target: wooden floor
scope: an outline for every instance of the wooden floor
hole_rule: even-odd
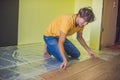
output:
[[[92,58],[85,61],[79,62],[68,66],[66,70],[57,70],[45,73],[39,76],[43,78],[43,80],[120,80],[120,56],[116,56],[116,57],[108,61],[103,60],[98,58]]]

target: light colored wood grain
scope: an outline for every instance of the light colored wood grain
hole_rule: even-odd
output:
[[[66,70],[57,70],[50,72],[40,75],[40,77],[44,78],[46,80],[120,80],[120,56],[118,56],[114,58],[109,61],[105,61],[98,58],[90,59],[89,59],[85,61],[79,62],[75,64],[70,65]]]
[[[76,74],[69,77],[67,77],[61,80],[120,80],[120,75],[119,77],[120,73],[120,56],[117,57],[109,61],[107,61],[103,63],[97,65],[86,70],[82,72],[80,72]]]
[[[102,75],[98,75],[100,76],[95,79],[96,80],[120,80],[120,56],[116,57],[110,61],[108,66],[105,66],[109,68],[108,69],[107,71],[106,69]]]
[[[75,77],[72,75],[77,75],[78,73],[83,72],[86,70],[95,66],[103,63],[104,61],[98,58],[94,58],[92,59],[92,58],[85,61],[79,62],[75,64],[70,65],[66,70],[63,70],[61,69],[53,71],[40,75],[40,77],[44,78],[46,80],[65,80],[63,79],[70,80],[66,78],[70,78],[71,76]]]

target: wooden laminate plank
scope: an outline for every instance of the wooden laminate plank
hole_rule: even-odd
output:
[[[46,73],[45,73],[39,76],[41,77],[45,80],[65,80],[63,79],[70,80],[66,78],[70,78],[70,77],[79,73],[87,70],[88,69],[93,67],[99,64],[101,64],[105,62],[105,61],[98,58],[92,58],[90,59],[89,59],[85,61],[79,62],[75,64],[70,65],[66,70],[62,70],[62,69],[57,70]]]
[[[98,75],[100,76],[95,79],[96,80],[120,80],[120,56],[117,57],[110,61],[110,63],[111,61],[110,66],[114,66],[110,69],[108,66],[109,70],[107,71],[105,71],[102,75]]]
[[[117,57],[109,61],[107,61],[103,63],[96,65],[95,66],[88,69],[82,72],[79,72],[76,74],[71,75],[73,76],[67,77],[61,80],[120,80],[120,76],[119,78],[120,72],[120,57]]]

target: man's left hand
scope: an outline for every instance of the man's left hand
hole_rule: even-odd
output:
[[[91,57],[95,58],[96,56],[94,52],[92,51],[89,52],[89,53]]]

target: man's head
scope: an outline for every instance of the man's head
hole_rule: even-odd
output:
[[[81,8],[79,11],[77,15],[76,22],[77,25],[82,27],[83,26],[87,25],[89,23],[94,21],[95,19],[94,13],[93,12],[91,8],[89,7],[84,7],[86,8]]]

